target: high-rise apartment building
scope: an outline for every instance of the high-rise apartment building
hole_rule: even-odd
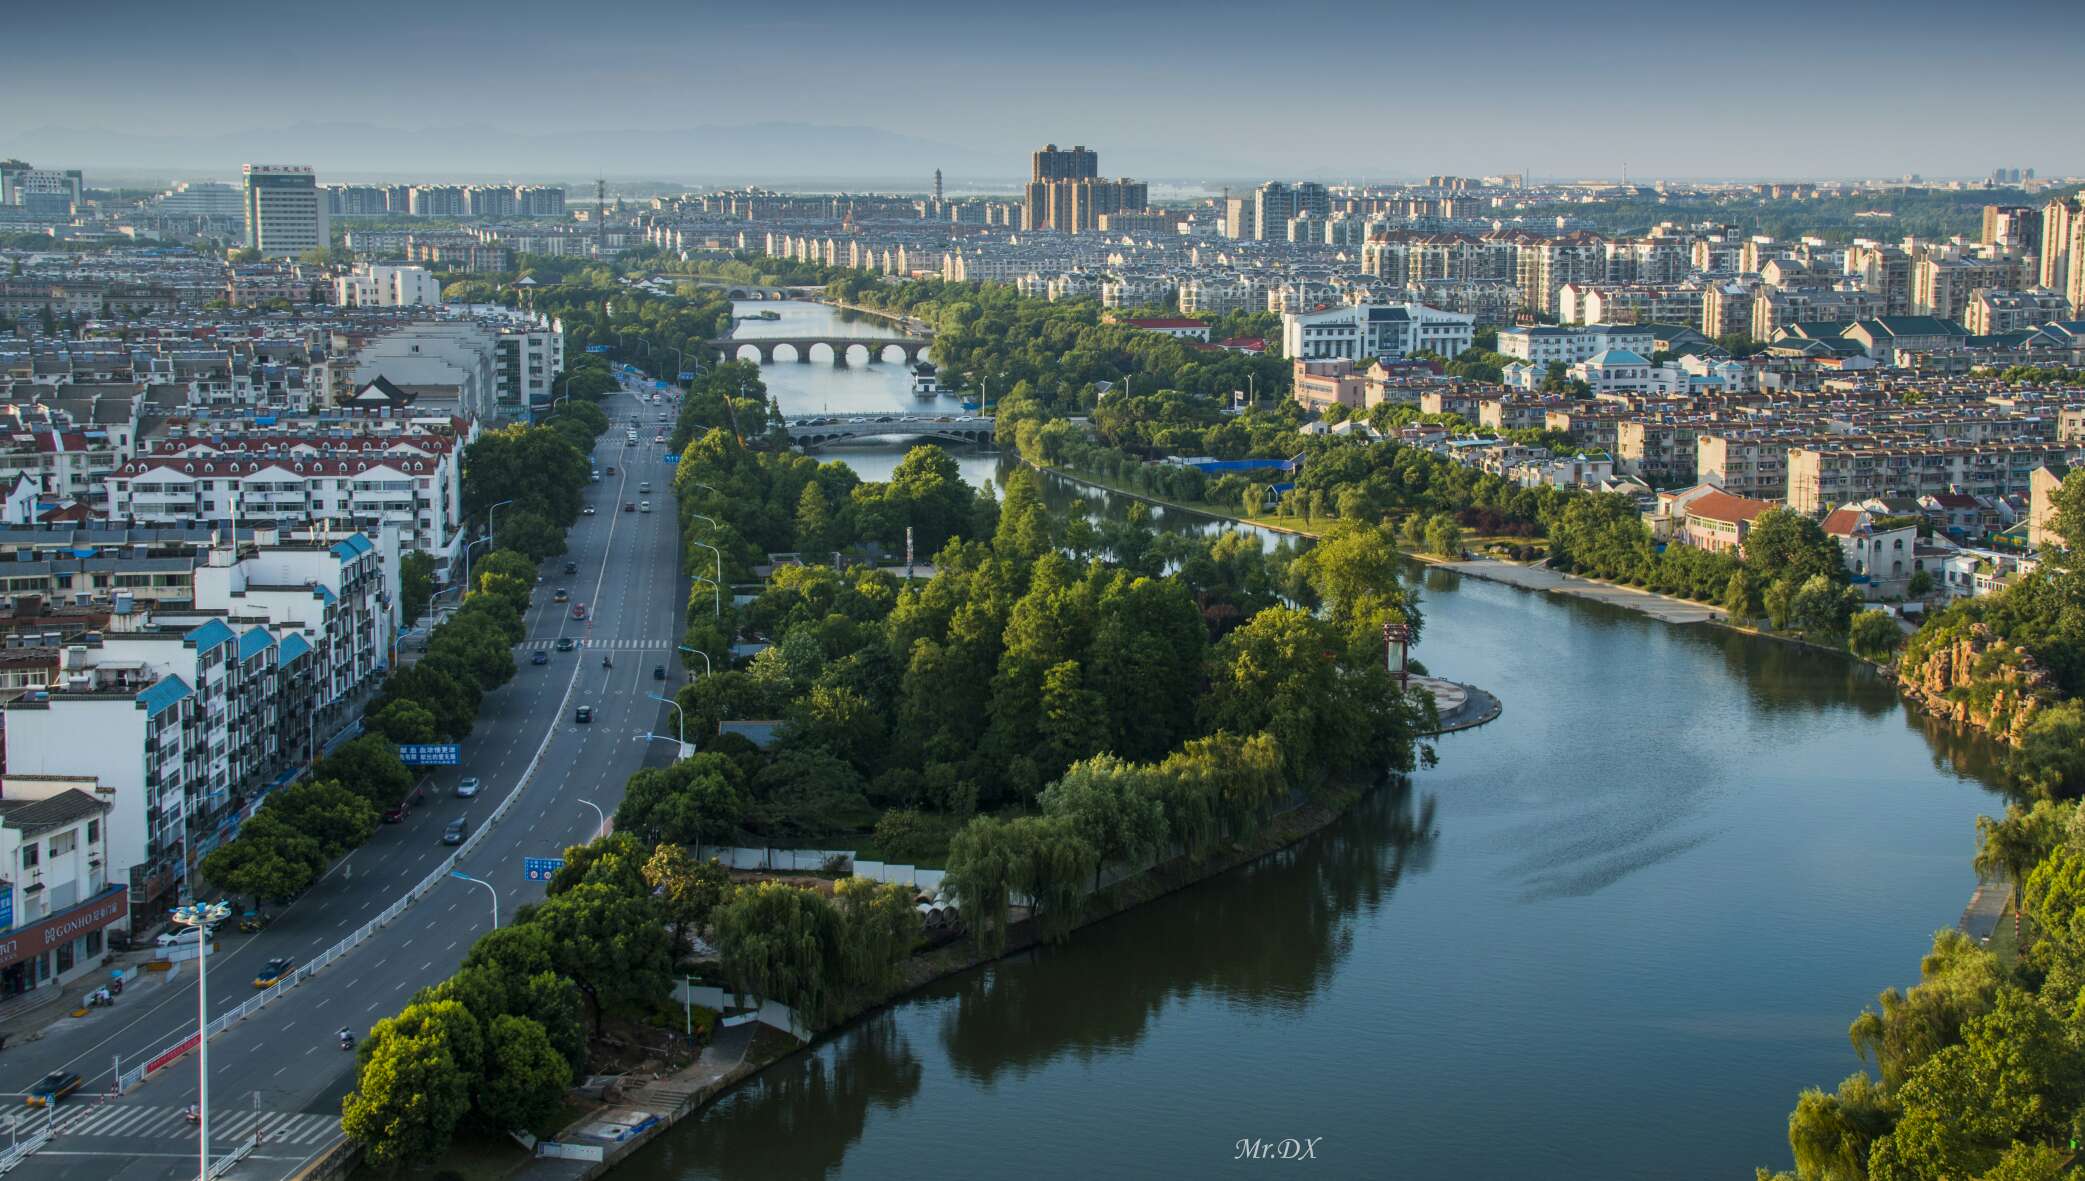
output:
[[[246,164],[243,169],[247,247],[269,257],[294,257],[304,252],[330,246],[326,206],[310,166]]]
[[[1097,177],[1097,153],[1080,145],[1060,151],[1054,143],[1048,145],[1032,154],[1032,181],[1092,179]]]
[[[1301,182],[1292,186],[1278,181],[1271,181],[1260,186],[1254,193],[1254,237],[1260,240],[1283,241],[1288,239],[1288,224],[1292,218],[1302,217],[1321,222],[1329,218],[1330,206],[1329,194],[1324,186],[1313,182]]]
[[[2073,227],[2085,214],[2077,197],[2054,199],[2043,207],[2040,241],[2042,248],[2039,258],[2039,286],[2061,291],[2066,289],[2072,262],[2069,246],[2073,236]]]
[[[1096,231],[1100,215],[1145,209],[1148,204],[1148,184],[1126,178],[1110,179],[1097,176],[1097,153],[1078,145],[1061,151],[1053,143],[1032,154],[1032,178],[1026,188],[1021,228],[1071,233]]]

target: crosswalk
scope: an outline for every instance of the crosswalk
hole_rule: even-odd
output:
[[[80,1137],[195,1140],[198,1128],[186,1120],[184,1107],[132,1105],[109,1103],[75,1114],[62,1104],[55,1115],[59,1138]],[[340,1121],[336,1114],[289,1113],[238,1107],[213,1108],[211,1124],[212,1144],[251,1138],[257,1125],[263,1143],[316,1145],[326,1143],[339,1133]],[[26,1134],[41,1124],[43,1113],[37,1112],[15,1117],[20,1131]]]
[[[628,651],[665,653],[672,650],[672,646],[653,640],[615,639],[578,639],[579,647],[592,651]],[[553,650],[554,641],[540,641],[523,645],[529,650]]]

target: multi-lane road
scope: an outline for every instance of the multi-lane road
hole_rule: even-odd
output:
[[[669,709],[648,697],[680,682],[675,653],[686,586],[678,568],[670,467],[652,437],[671,428],[655,421],[667,404],[650,405],[627,390],[601,403],[612,421],[593,454],[604,477],[584,497],[595,510],[570,530],[568,554],[545,563],[512,682],[489,694],[458,765],[430,775],[424,803],[351,854],[257,935],[223,934],[209,960],[209,993],[213,1015],[252,997],[255,971],[271,957],[312,958],[376,916],[427,876],[443,860],[442,829],[459,815],[481,823],[517,787],[523,793],[459,868],[496,886],[502,922],[542,895],[543,885],[523,878],[523,857],[552,856],[594,834],[600,821],[587,799],[612,815],[632,771],[671,759],[675,747],[646,736],[674,733]],[[475,938],[491,926],[491,900],[483,888],[459,881],[440,886],[352,951],[209,1043],[213,1158],[259,1137],[259,1144],[227,1176],[258,1181],[287,1177],[337,1139],[341,1097],[353,1086],[353,1055],[340,1049],[335,1032],[344,1025],[360,1033],[400,1008],[415,990],[452,973]],[[192,1054],[119,1097],[103,1098],[120,1057],[126,1069],[195,1030],[195,964],[191,960],[163,985],[134,991],[87,1018],[62,1020],[40,1040],[15,1042],[0,1053],[0,1087],[25,1088],[49,1070],[78,1071],[87,1085],[54,1112],[59,1133],[15,1171],[19,1177],[123,1181],[195,1176],[198,1133],[181,1115],[198,1097],[197,1057]],[[47,1117],[24,1108],[5,1117],[25,1135]],[[455,798],[454,784],[468,774],[484,784],[476,799]],[[625,446],[625,424],[640,421],[638,445]],[[649,499],[653,512],[623,512],[624,504]],[[534,649],[549,649],[550,664],[531,664]],[[574,652],[554,650],[561,636],[577,641]],[[580,705],[592,707],[591,723],[575,722]],[[0,1091],[0,1102],[21,1102],[20,1091]],[[587,620],[572,618],[575,603],[587,604]],[[562,586],[572,603],[552,602]]]

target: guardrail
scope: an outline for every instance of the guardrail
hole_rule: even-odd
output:
[[[518,783],[489,817],[456,851],[443,859],[430,874],[379,914],[331,947],[295,969],[289,976],[208,1022],[202,1036],[212,1037],[256,1012],[338,960],[394,920],[438,885],[466,858],[513,807],[534,778],[558,727],[554,719]],[[122,1094],[186,1055],[199,1044],[199,1034],[189,1033],[116,1077],[116,1092]],[[554,718],[561,719],[569,705],[583,666],[576,667]],[[0,1174],[8,1167],[5,1158],[0,1158]]]

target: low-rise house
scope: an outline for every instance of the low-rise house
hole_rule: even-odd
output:
[[[1916,558],[1917,524],[1913,518],[1877,514],[1857,505],[1847,504],[1827,515],[1822,525],[1823,531],[1840,545],[1843,563],[1857,586],[1884,598],[1903,596],[1918,565]]]

